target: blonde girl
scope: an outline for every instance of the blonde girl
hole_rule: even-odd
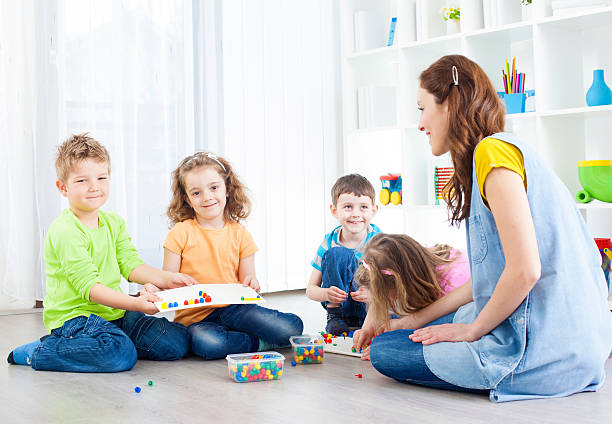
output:
[[[469,281],[470,273],[468,259],[466,253],[446,245],[436,245],[432,247],[425,247],[407,235],[382,233],[373,237],[366,247],[362,258],[363,262],[356,272],[355,281],[368,289],[370,296],[368,313],[362,329],[355,332],[354,339],[355,345],[359,348],[369,343],[376,333],[401,329],[412,329],[429,321],[422,317],[427,312],[423,309]],[[369,359],[367,348],[362,359]],[[392,320],[389,310],[397,317]]]
[[[241,283],[259,292],[260,286],[256,277],[254,257],[257,248],[250,233],[240,222],[249,216],[251,206],[246,189],[227,160],[208,152],[199,152],[185,158],[172,174],[172,197],[167,213],[172,226],[164,244],[164,270],[181,270],[202,283]],[[288,346],[290,335],[302,334],[303,324],[298,316],[250,304],[233,305],[184,309],[176,312],[174,320],[187,326],[192,339],[191,346],[193,353],[205,359],[222,358],[231,353],[260,351],[272,347]]]

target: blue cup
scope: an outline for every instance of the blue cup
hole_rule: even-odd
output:
[[[514,93],[508,94],[504,93],[504,99],[506,107],[506,113],[509,114],[520,113],[524,113],[525,111],[526,93]]]

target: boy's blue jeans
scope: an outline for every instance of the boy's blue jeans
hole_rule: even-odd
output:
[[[374,338],[370,347],[370,360],[375,369],[381,373],[396,380],[434,388],[475,393],[488,394],[490,390],[482,390],[465,388],[451,384],[439,378],[430,371],[424,359],[422,344],[413,342],[409,339],[409,335],[413,333],[413,330],[398,330],[390,332],[382,333]],[[455,312],[427,324],[426,326],[452,323]]]
[[[92,313],[89,317],[81,316],[67,321],[60,327],[52,330],[51,334],[41,338],[41,343],[32,354],[32,368],[39,370],[76,372],[115,372],[129,370],[135,365],[137,358],[156,360],[176,360],[185,356],[189,349],[189,333],[183,325],[169,321],[165,318],[159,318],[132,311],[126,311],[124,317],[110,322]]]
[[[205,359],[214,359],[225,358],[228,354],[254,352],[258,351],[260,339],[270,344],[282,347],[290,345],[289,337],[295,335],[301,335],[303,330],[303,322],[296,314],[284,313],[252,304],[236,304],[216,309],[209,315],[201,321],[187,327],[192,339],[192,349],[193,353]]]
[[[353,251],[345,247],[337,246],[326,251],[323,255],[321,263],[322,275],[321,288],[328,288],[333,286],[337,287],[346,292],[348,296],[346,300],[340,304],[344,317],[356,317],[364,320],[367,313],[366,304],[352,299],[349,292],[358,290],[358,286],[354,281],[354,275],[358,267],[358,263]],[[320,303],[326,309],[329,302],[324,301]]]

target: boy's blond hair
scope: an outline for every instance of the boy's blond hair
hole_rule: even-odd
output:
[[[371,198],[373,203],[375,198],[375,189],[369,181],[368,179],[358,174],[350,174],[341,177],[337,180],[331,190],[332,203],[336,207],[339,196],[343,194],[353,194],[358,197],[367,196]]]
[[[110,156],[106,148],[100,143],[91,137],[87,133],[73,135],[64,141],[57,149],[57,157],[55,163],[57,178],[62,181],[65,181],[73,168],[76,164],[86,159],[93,159],[100,162],[106,162],[108,166],[108,171],[110,174]]]

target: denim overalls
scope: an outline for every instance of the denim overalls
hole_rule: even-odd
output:
[[[523,154],[527,184],[527,195],[535,228],[541,264],[541,277],[526,298],[514,312],[495,329],[476,342],[440,343],[424,346],[424,357],[430,370],[441,379],[459,386],[480,389],[491,389],[490,399],[498,402],[525,399],[563,396],[582,391],[594,391],[601,387],[605,378],[604,365],[612,347],[612,313],[608,310],[606,285],[600,263],[600,255],[568,190],[543,160],[529,147],[507,132],[490,136],[515,145]],[[505,258],[493,215],[484,204],[479,189],[474,165],[470,213],[466,227],[472,279],[473,301],[458,310],[454,318],[455,323],[472,323],[487,303],[505,266]]]

